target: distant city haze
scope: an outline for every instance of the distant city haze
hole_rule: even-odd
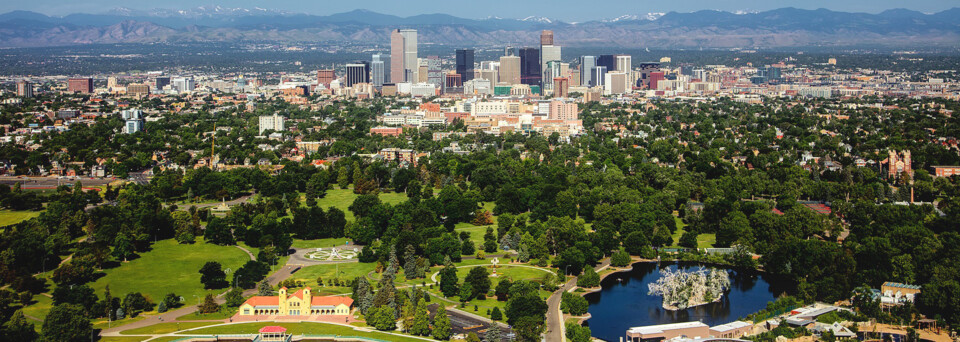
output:
[[[892,0],[785,0],[781,1],[763,0],[691,0],[669,1],[633,0],[604,0],[593,5],[579,0],[495,0],[473,1],[427,0],[399,1],[393,0],[370,0],[357,2],[324,0],[318,1],[295,1],[279,2],[259,0],[239,0],[212,2],[184,0],[170,0],[162,2],[118,0],[36,0],[27,2],[17,1],[0,1],[0,12],[19,10],[35,11],[49,15],[65,15],[75,13],[102,13],[121,7],[137,10],[148,10],[156,8],[177,9],[187,9],[202,6],[212,7],[219,6],[233,8],[259,8],[320,15],[327,15],[359,9],[400,16],[440,13],[466,18],[477,19],[489,17],[520,18],[535,16],[571,22],[590,21],[629,15],[663,12],[690,12],[702,10],[745,11],[763,11],[786,7],[809,9],[825,8],[836,11],[877,13],[889,9],[904,8],[928,13],[940,11],[960,6],[960,0],[916,0],[912,1]]]

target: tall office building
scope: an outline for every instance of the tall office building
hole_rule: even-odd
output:
[[[602,66],[606,68],[605,70],[608,72],[616,71],[616,63],[614,55],[600,55],[597,60],[597,66]]]
[[[543,46],[547,46],[554,45],[554,32],[551,30],[544,30],[541,32],[540,41],[540,45]]]
[[[128,134],[133,134],[137,132],[143,131],[144,126],[144,122],[143,115],[142,111],[138,109],[129,109],[121,111],[121,117],[125,120],[125,124],[123,129],[123,133]]]
[[[346,66],[346,70],[345,81],[343,86],[347,87],[351,87],[355,84],[362,83],[370,83],[369,81],[370,67],[368,62],[364,61],[348,64]]]
[[[517,56],[504,56],[500,58],[499,72],[498,79],[499,83],[516,84],[520,84],[521,80],[521,58]]]
[[[192,76],[188,77],[180,77],[172,79],[172,86],[179,92],[192,92],[195,87],[195,82]]]
[[[93,78],[72,78],[68,80],[68,93],[76,93],[89,94],[93,93]]]
[[[329,88],[332,81],[336,80],[336,75],[334,70],[330,69],[323,70],[317,70],[317,84],[323,84],[324,86]]]
[[[21,80],[16,83],[17,96],[22,97],[29,97],[27,98],[33,97],[33,84],[25,80]]]
[[[441,66],[442,62],[439,56],[428,56],[426,59],[427,75],[426,82],[432,84],[437,87],[442,89],[445,82],[445,77],[442,71]]]
[[[638,80],[638,86],[645,89],[651,89],[650,75],[660,71],[660,63],[656,62],[647,62],[643,63],[640,63],[639,68],[640,76]]]
[[[263,134],[265,131],[270,130],[277,132],[282,132],[285,128],[285,118],[275,113],[275,114],[267,116],[259,116],[259,134]]]
[[[500,82],[499,73],[500,65],[500,61],[484,61],[480,63],[480,67],[479,78],[482,79],[487,80],[494,85]],[[467,84],[469,81],[464,83]]]
[[[474,49],[456,49],[456,74],[460,75],[462,82],[466,82],[472,80],[474,77]]]
[[[626,74],[624,80],[625,84],[624,86],[627,91],[632,90],[635,82],[634,73],[632,67],[632,56],[628,55],[615,55],[616,69],[617,72]]]
[[[592,81],[591,86],[605,86],[605,77],[607,72],[607,68],[603,66],[597,66],[593,68],[590,73]]]
[[[416,82],[419,78],[419,65],[417,51],[417,31],[410,29],[395,29],[391,35],[391,83]]]
[[[507,46],[504,50],[504,56],[516,56],[517,54],[517,49],[516,47]]]
[[[375,86],[379,87],[386,83],[386,76],[385,63],[383,60],[383,55],[379,53],[372,55],[371,70],[371,77],[370,82]]]
[[[553,92],[554,97],[563,98],[569,96],[569,79],[565,77],[555,77],[553,80],[554,94]]]
[[[540,54],[539,49],[533,48],[523,48],[519,50],[521,68],[520,66],[521,79],[521,83],[533,86],[541,86],[542,75],[541,71]]]
[[[588,87],[594,86],[597,84],[592,77],[593,68],[597,66],[596,56],[582,56],[580,59],[580,85]]]
[[[166,86],[171,84],[171,80],[170,77],[156,77],[155,79],[155,83],[154,88],[158,90],[162,90]]]

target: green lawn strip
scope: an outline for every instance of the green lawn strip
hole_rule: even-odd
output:
[[[0,227],[16,224],[29,219],[39,216],[42,211],[20,211],[4,210],[0,210]]]
[[[51,298],[41,294],[38,294],[33,297],[34,304],[27,306],[23,308],[23,312],[25,315],[37,318],[43,320],[52,307],[52,300]]]
[[[140,257],[123,263],[118,267],[105,270],[106,276],[99,279],[92,285],[98,295],[102,295],[105,286],[109,284],[112,296],[121,297],[130,292],[140,292],[157,303],[168,293],[173,293],[184,298],[184,305],[194,305],[207,294],[218,294],[227,290],[204,290],[200,281],[199,269],[208,261],[219,261],[225,270],[230,269],[231,273],[248,261],[249,257],[245,252],[233,246],[221,246],[204,243],[200,238],[195,244],[178,244],[174,239],[160,241],[152,245],[152,250],[140,254]],[[228,280],[232,276],[228,274]]]
[[[716,235],[712,233],[705,233],[697,235],[698,248],[712,248],[716,240]],[[675,217],[677,229],[672,236],[673,240],[673,244],[668,247],[679,248],[679,241],[682,236],[686,231],[685,229],[686,225],[679,217]]]
[[[321,248],[340,247],[344,247],[346,242],[351,240],[348,238],[327,238],[325,239],[309,240],[305,240],[295,239],[292,245],[293,248],[304,249]]]
[[[160,323],[144,327],[126,330],[120,332],[121,335],[152,335],[173,333],[179,331],[187,329],[203,327],[216,324],[220,324],[223,322],[181,322],[177,323],[173,322],[167,323]]]
[[[415,338],[382,333],[357,330],[351,327],[318,322],[288,323],[261,322],[257,323],[249,323],[225,325],[198,329],[184,332],[184,335],[215,335],[238,334],[253,334],[257,333],[259,329],[265,326],[280,326],[286,328],[288,334],[297,335],[327,335],[356,336],[390,341],[407,342],[421,342],[424,340]]]
[[[146,318],[146,316],[141,314],[136,317],[130,317],[120,320],[110,321],[106,319],[99,318],[92,321],[94,329],[105,329],[110,328],[117,327],[135,322],[142,320]]]
[[[477,250],[482,250],[484,241],[483,237],[486,232],[487,227],[492,227],[496,232],[497,228],[496,226],[476,226],[472,224],[468,223],[460,223],[456,225],[455,230],[458,234],[462,231],[468,232],[470,235],[470,240],[474,242],[474,245]]]
[[[376,268],[376,263],[365,263],[354,262],[350,263],[323,264],[303,267],[289,278],[294,279],[302,280],[306,285],[316,289],[322,289],[317,283],[317,278],[321,277],[325,284],[331,280],[339,277],[340,280],[350,280],[359,277],[365,276]]]
[[[203,314],[196,311],[182,316],[177,317],[176,320],[181,321],[189,321],[204,320],[221,321],[227,319],[231,317],[237,313],[237,309],[223,306],[221,308],[218,312]]]
[[[354,215],[348,208],[359,195],[353,193],[352,187],[347,189],[332,189],[327,191],[325,196],[317,200],[317,206],[324,208],[335,207],[344,211],[347,222],[354,221]],[[395,205],[407,200],[406,193],[382,192],[378,196],[383,203]]]
[[[99,338],[98,342],[136,342],[143,341],[150,338],[146,336],[104,336]],[[156,339],[152,341],[157,341]]]

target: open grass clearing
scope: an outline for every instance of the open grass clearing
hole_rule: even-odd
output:
[[[172,239],[159,241],[152,245],[152,250],[140,254],[140,257],[123,263],[118,267],[106,270],[106,275],[92,284],[97,294],[102,295],[105,287],[109,284],[112,296],[122,297],[130,292],[140,292],[157,303],[168,293],[173,293],[184,298],[184,305],[194,305],[207,294],[217,295],[227,289],[211,290],[204,290],[200,280],[199,269],[208,261],[219,261],[225,270],[229,269],[227,277],[228,281],[234,271],[250,260],[248,254],[233,246],[221,246],[204,243],[200,238],[195,244],[180,244]]]
[[[253,334],[257,333],[259,329],[265,326],[281,326],[287,329],[287,334],[299,335],[303,334],[314,335],[329,335],[356,336],[390,341],[407,342],[421,342],[425,340],[412,337],[401,336],[372,331],[367,331],[357,330],[352,327],[319,322],[286,323],[268,322],[233,324],[198,329],[187,332],[187,334],[204,335],[247,334]]]

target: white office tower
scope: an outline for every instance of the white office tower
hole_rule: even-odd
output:
[[[634,80],[634,74],[632,66],[632,57],[629,55],[617,55],[615,60],[616,66],[616,71],[622,73],[626,75],[624,83],[625,90],[632,90],[632,84]]]
[[[480,78],[471,80],[464,83],[464,94],[469,95],[492,95],[493,93],[492,84],[490,80]]]
[[[605,80],[603,85],[604,87],[604,94],[609,95],[624,94],[626,91],[627,78],[625,73],[621,72],[609,72],[604,75]]]
[[[141,110],[137,109],[129,109],[121,111],[121,117],[125,120],[125,124],[123,129],[123,133],[128,134],[133,134],[137,132],[143,131],[144,125],[143,115]]]
[[[379,53],[372,56],[371,69],[371,82],[374,86],[381,87],[385,82],[386,73],[385,66],[385,62],[382,54]]]
[[[552,89],[554,77],[559,77],[557,74],[548,76],[548,62],[560,62],[562,59],[560,46],[552,45],[543,45],[541,48],[541,61],[542,81],[546,89]]]
[[[593,79],[594,68],[596,68],[596,56],[582,56],[580,60],[581,82],[581,86],[590,87],[598,85],[600,81]]]
[[[285,130],[285,118],[275,113],[275,114],[267,116],[259,116],[259,134],[263,134],[265,131],[270,130],[277,132],[281,132]]]
[[[192,92],[196,85],[194,80],[192,76],[190,77],[180,77],[174,78],[172,82],[172,86],[180,93],[187,92]]]

